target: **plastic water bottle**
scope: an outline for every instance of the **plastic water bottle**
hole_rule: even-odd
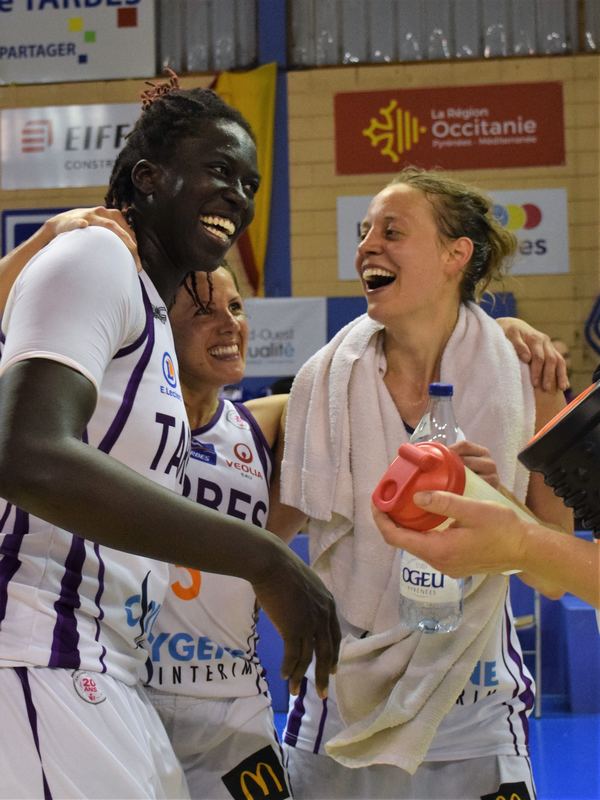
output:
[[[436,441],[447,446],[465,438],[456,421],[452,404],[453,385],[445,383],[431,383],[429,387],[429,403],[426,411],[414,430],[409,441],[413,443],[425,441]]]
[[[410,629],[431,633],[447,633],[456,629],[462,618],[464,587],[464,579],[454,579],[434,569],[430,565],[407,552],[403,552],[401,558],[400,594],[401,600],[401,618]],[[456,421],[452,404],[453,385],[445,383],[431,383],[429,387],[429,403],[426,411],[410,438],[411,443],[430,441],[439,443],[447,446],[465,438]]]

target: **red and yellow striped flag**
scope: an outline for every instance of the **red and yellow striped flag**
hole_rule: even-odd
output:
[[[255,294],[260,295],[264,294],[264,266],[268,240],[273,166],[275,105],[277,68],[274,62],[246,72],[223,72],[218,75],[214,88],[225,101],[239,110],[250,124],[256,137],[257,147],[258,166],[261,177],[261,187],[256,197],[256,212],[254,221],[238,241],[239,254],[250,286]]]

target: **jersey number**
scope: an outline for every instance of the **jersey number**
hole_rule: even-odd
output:
[[[194,599],[199,595],[201,586],[201,572],[198,570],[193,568],[183,567],[176,565],[177,569],[181,569],[188,573],[191,582],[183,584],[179,581],[176,581],[171,584],[171,588],[176,596],[180,599],[187,601]]]

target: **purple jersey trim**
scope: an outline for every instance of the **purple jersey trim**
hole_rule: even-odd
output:
[[[71,547],[65,565],[65,569],[61,583],[60,595],[54,606],[57,613],[48,667],[79,668],[81,659],[78,647],[79,641],[79,633],[77,627],[76,609],[81,606],[78,592],[82,577],[82,571],[86,556],[84,540],[77,536],[73,536]],[[140,383],[154,347],[154,322],[152,314],[152,307],[143,284],[140,283],[146,314],[146,325],[142,336],[137,339],[137,347],[147,339],[144,350],[129,379],[121,405],[113,421],[98,447],[102,452],[109,453],[121,434],[131,412]],[[95,599],[97,609],[95,641],[99,641],[104,614],[101,604],[104,588],[104,563],[100,554],[100,548],[96,545],[94,549],[98,558],[98,589]],[[99,658],[103,672],[107,672],[104,660],[106,650],[103,645]]]
[[[250,425],[251,431],[262,466],[265,473],[265,478],[269,484],[273,460],[272,452],[257,421],[249,410],[245,407],[243,403],[234,402],[233,404],[240,415],[245,418]]]
[[[258,618],[258,608],[255,602],[252,627],[247,638],[247,646],[245,659],[251,663],[256,667],[256,683],[257,694],[266,694],[268,697],[268,688],[266,693],[263,685],[266,681],[266,670],[262,665],[257,654],[257,645],[259,638],[257,630]]]
[[[79,668],[81,661],[78,645],[79,641],[79,635],[75,610],[80,607],[79,588],[82,578],[82,569],[86,556],[84,538],[73,535],[70,549],[66,559],[59,597],[54,605],[57,616],[54,628],[48,667]]]
[[[52,796],[45,774],[42,761],[39,743],[37,720],[37,713],[33,700],[28,678],[28,673],[26,667],[16,667],[14,670],[21,683],[29,722],[33,738],[40,762],[44,794],[44,800],[52,800]]]
[[[1,519],[0,520],[0,531],[1,533],[12,508],[12,504],[8,503],[7,502],[6,507],[4,513]]]
[[[101,601],[104,590],[104,583],[105,565],[100,552],[100,545],[94,542],[94,551],[98,560],[98,590],[95,597],[95,604],[98,609],[98,614],[95,621],[96,625],[95,641],[99,642],[101,627],[101,623],[104,617],[104,611],[101,605]],[[101,652],[99,659],[102,666],[101,672],[105,673],[107,669],[104,659],[107,651],[105,647],[101,644]]]
[[[510,616],[505,605],[505,631],[507,639],[506,650],[511,659],[509,665],[503,648],[503,661],[508,671],[512,676],[515,682],[515,687],[512,694],[513,701],[516,698],[526,703],[526,708],[519,711],[518,716],[521,722],[526,746],[528,746],[529,738],[529,726],[527,713],[533,706],[533,693],[531,689],[531,681],[527,680],[524,673],[522,660],[512,645],[510,639],[512,628]],[[515,714],[515,706],[508,702],[504,702],[509,711],[507,719],[516,755],[522,755],[519,748],[517,734],[512,720]],[[519,696],[519,677],[526,688]],[[513,666],[517,666],[519,673],[518,678],[514,672]]]
[[[515,752],[515,755],[519,755],[518,743],[516,733],[513,725],[512,718],[514,714],[514,706],[506,701],[504,704],[508,710],[508,715],[507,720],[510,732],[513,740],[513,744]],[[508,665],[506,657],[505,648],[502,646],[502,656],[505,666],[510,674],[514,676]],[[515,678],[515,688],[512,695],[513,699],[517,695],[518,689],[518,684]],[[504,631],[508,633],[506,625]]]
[[[142,646],[140,643],[146,639],[146,632],[145,627],[149,608],[148,599],[148,581],[150,576],[150,572],[147,572],[141,584],[140,601],[141,612],[140,614],[139,625],[140,633],[136,640],[137,642],[137,647]]]
[[[130,415],[138,388],[153,351],[155,338],[154,331],[154,318],[152,312],[152,306],[144,286],[140,280],[140,284],[146,315],[146,324],[143,332],[133,345],[119,351],[115,357],[123,356],[131,353],[146,341],[146,345],[138,362],[134,368],[125,390],[123,401],[116,415],[107,432],[100,443],[98,449],[108,454],[118,439]],[[94,550],[98,559],[98,590],[95,597],[95,602],[97,609],[95,641],[99,642],[104,611],[101,604],[105,586],[104,578],[105,574],[105,567],[99,544],[94,544]],[[105,660],[106,649],[102,644],[99,658],[102,673],[107,671]]]
[[[191,431],[192,436],[200,435],[206,432],[212,428],[219,420],[224,407],[224,400],[221,398],[219,398],[217,408],[215,412],[209,421],[205,424]]]
[[[0,563],[0,622],[5,618],[8,600],[8,586],[11,580],[21,566],[21,562],[18,556],[23,538],[29,532],[29,514],[15,507],[15,520],[13,532],[5,536],[0,549],[1,558]],[[0,521],[0,531],[1,533],[13,507],[7,502],[5,511]]]
[[[274,741],[277,742],[277,746],[280,760],[283,766],[289,784],[289,773],[286,764],[286,760],[284,752],[281,743],[280,737],[278,731],[273,723],[272,732]]]
[[[521,720],[526,745],[528,748],[529,742],[529,727],[528,714],[532,709],[534,705],[534,693],[532,689],[532,681],[526,676],[523,660],[520,653],[515,649],[511,642],[511,633],[513,629],[512,621],[507,609],[505,606],[505,623],[506,627],[508,651],[512,661],[516,664],[519,672],[519,678],[524,687],[520,694],[518,694],[518,698],[524,706],[519,712],[519,716]],[[517,681],[517,687],[513,693],[513,697],[517,694],[519,686]]]
[[[154,322],[151,304],[143,284],[141,285],[146,315],[146,326],[143,337],[140,337],[139,342],[147,340],[143,353],[133,370],[124,393],[123,401],[110,427],[97,448],[103,452],[109,453],[120,435],[130,415],[139,386],[153,350],[155,338],[154,333]]]
[[[327,718],[328,709],[327,702],[327,698],[322,699],[322,710],[321,717],[319,723],[317,735],[313,751],[314,754],[318,754],[319,752],[323,735],[325,723]]]
[[[255,602],[253,617],[252,627],[247,638],[247,655],[250,657],[256,657],[257,645],[259,638],[257,629],[258,621],[258,604]]]
[[[289,745],[295,747],[297,743],[299,731],[302,723],[302,719],[305,713],[304,698],[305,698],[308,684],[307,678],[305,677],[301,680],[301,685],[299,693],[294,701],[293,707],[288,716],[284,733],[284,742]]]
[[[154,318],[152,307],[141,279],[139,279],[146,312],[146,325],[138,338],[131,344],[118,350],[114,357],[115,359],[124,357],[134,352],[142,345],[148,334],[148,305],[149,303],[151,317]]]

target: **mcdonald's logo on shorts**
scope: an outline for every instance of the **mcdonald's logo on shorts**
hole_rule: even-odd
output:
[[[271,800],[284,800],[290,797],[285,773],[282,765],[272,747],[266,746],[245,759],[221,778],[234,800],[262,800],[267,797]]]
[[[499,786],[498,790],[492,793],[481,796],[481,800],[531,800],[531,796],[525,782],[521,781],[517,782],[504,783]]]

